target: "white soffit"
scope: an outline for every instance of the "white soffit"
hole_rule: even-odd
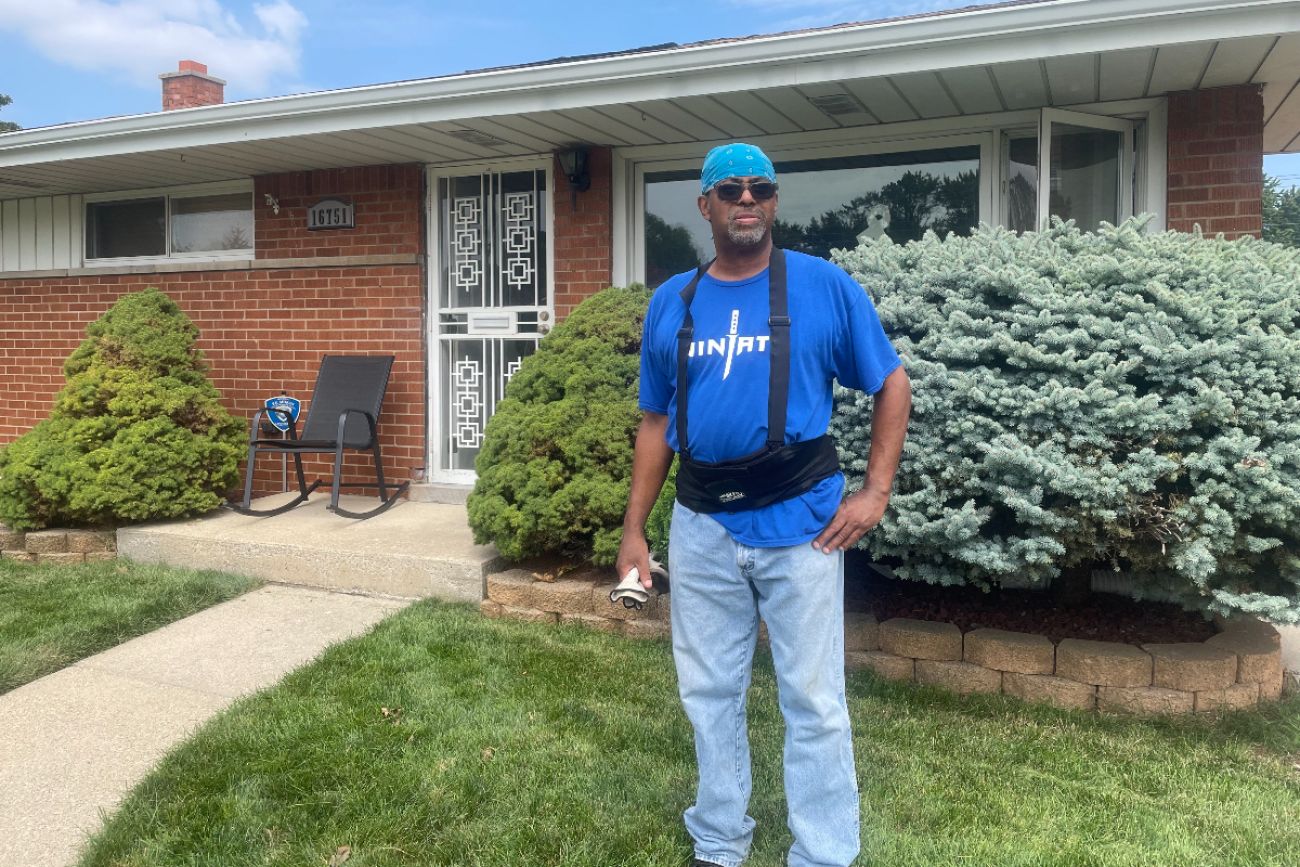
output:
[[[1270,152],[1300,152],[1300,51],[1300,34],[1292,33],[1281,37],[1270,52],[1253,79],[1254,83],[1263,85],[1265,128],[1265,151]]]
[[[1264,86],[1267,152],[1300,151],[1300,0],[1055,0],[969,9],[911,18],[627,53],[396,83],[33,129],[0,136],[0,199],[226,179],[280,171],[402,161],[444,163],[544,152],[571,143],[618,146],[697,141],[818,130],[1155,96],[1169,91],[1255,82]]]

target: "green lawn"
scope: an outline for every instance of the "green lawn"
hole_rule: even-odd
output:
[[[220,573],[136,564],[122,560],[70,565],[29,565],[0,558],[0,694],[82,659],[254,588],[258,581]]]
[[[689,847],[679,820],[694,791],[689,729],[677,702],[669,648],[662,642],[637,643],[584,630],[487,620],[465,607],[423,602],[387,620],[369,635],[341,644],[265,693],[245,699],[212,721],[137,788],[84,855],[84,865],[326,865],[346,845],[348,867],[384,865],[675,867],[689,863]],[[1145,721],[1060,712],[995,697],[964,699],[856,676],[849,682],[862,792],[865,862],[882,865],[1295,865],[1300,854],[1300,702],[1219,720]],[[778,867],[789,844],[780,785],[781,728],[770,665],[761,654],[751,699],[756,791],[751,811],[760,824],[751,864]]]

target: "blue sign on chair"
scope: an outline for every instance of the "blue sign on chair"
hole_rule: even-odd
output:
[[[283,433],[288,431],[292,423],[296,422],[300,414],[301,403],[298,399],[284,395],[265,399],[264,404],[269,409],[280,410],[289,414],[288,420],[281,412],[267,412],[267,418],[274,427]]]

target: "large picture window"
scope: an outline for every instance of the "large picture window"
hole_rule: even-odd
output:
[[[976,118],[881,125],[873,129],[824,131],[782,135],[760,143],[773,158],[781,191],[773,237],[778,245],[827,259],[834,249],[852,249],[864,238],[883,238],[902,245],[927,233],[967,235],[982,222],[1022,232],[1043,230],[1053,216],[1073,221],[1087,231],[1104,222],[1115,224],[1142,210],[1158,211],[1165,197],[1164,166],[1165,126],[1161,100],[1108,103],[1109,113],[1045,108]],[[699,166],[707,143],[631,148],[624,153],[635,206],[625,224],[631,256],[628,278],[654,286],[711,258],[714,249],[708,223],[698,214]],[[1149,227],[1157,231],[1164,226],[1159,214]]]
[[[88,202],[86,206],[85,253],[87,260],[204,256],[208,257],[251,253],[253,249],[253,215],[251,190],[185,192]]]
[[[855,247],[862,237],[886,237],[898,244],[921,238],[925,232],[968,234],[979,222],[980,147],[974,145],[926,150],[775,162],[780,187],[778,217],[772,232],[778,246],[826,258],[832,249]],[[647,283],[652,286],[707,259],[713,245],[709,226],[699,215],[696,204],[699,187],[699,169],[651,172],[645,174],[645,254]]]

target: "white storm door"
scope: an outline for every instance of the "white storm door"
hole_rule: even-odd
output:
[[[433,479],[444,482],[472,483],[475,461],[481,449],[485,428],[514,373],[552,324],[549,192],[545,168],[529,168],[515,171],[481,171],[470,174],[440,174],[433,177],[435,258],[431,271],[434,293],[431,430]]]
[[[1081,230],[1094,231],[1102,221],[1117,224],[1132,215],[1135,154],[1134,140],[1136,124],[1127,120],[1055,109],[1042,109],[1038,142],[1040,175],[1037,212],[1041,229],[1049,226],[1051,216],[1075,220]]]

